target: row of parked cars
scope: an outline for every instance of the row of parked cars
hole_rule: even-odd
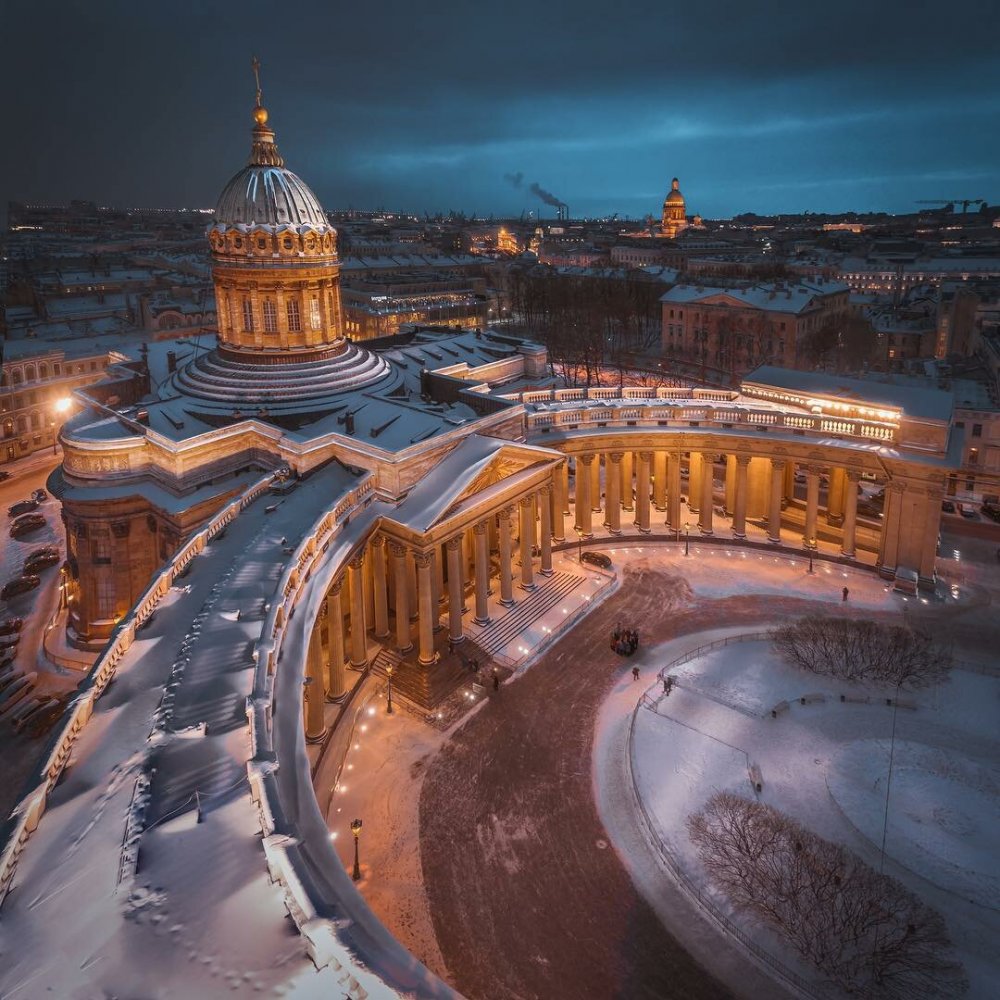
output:
[[[41,583],[40,572],[60,563],[61,558],[59,549],[54,545],[45,545],[30,552],[24,562],[21,574],[10,580],[0,588],[0,599],[7,601],[14,597],[35,590]],[[13,518],[9,531],[10,537],[16,539],[24,537],[45,526],[47,520],[38,510],[41,504],[49,498],[45,490],[39,489],[34,491],[29,499],[19,501],[8,508],[8,515]],[[0,644],[2,644],[2,633],[0,633]]]
[[[941,501],[941,510],[946,513],[957,513],[968,519],[979,519],[975,506],[966,501],[954,501],[946,499]],[[992,501],[984,501],[978,510],[985,516],[996,522],[1000,523],[1000,504]]]

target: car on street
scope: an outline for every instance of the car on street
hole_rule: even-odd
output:
[[[967,503],[958,503],[957,505],[958,513],[963,517],[969,519],[977,519],[978,517],[977,513],[974,507]]]
[[[10,530],[10,537],[17,538],[30,533],[46,525],[46,520],[44,516],[36,514],[26,514],[16,519],[12,524]]]
[[[56,552],[47,552],[39,554],[33,554],[25,560],[23,568],[24,573],[29,574],[33,574],[41,570],[54,566],[60,562],[60,555]]]
[[[33,491],[31,498],[40,504],[44,502],[48,499],[48,494],[45,489],[40,488]]]
[[[8,635],[14,633],[20,632],[23,625],[23,619],[19,617],[10,617],[0,622],[0,635]]]
[[[988,517],[996,522],[1000,522],[1000,504],[989,502],[984,502],[981,507],[981,512]]]
[[[605,553],[587,550],[583,552],[580,557],[581,561],[601,568],[608,569],[612,569],[612,559]]]
[[[40,578],[36,575],[22,575],[7,582],[0,591],[0,599],[7,600],[11,598],[28,592],[37,588],[40,584]]]
[[[859,499],[856,510],[858,515],[871,518],[881,518],[883,514],[882,506],[869,500],[860,501]]]
[[[0,470],[0,482],[5,481],[10,478],[10,473],[5,470]]]
[[[956,510],[954,502],[947,500],[942,500],[941,504],[941,508],[942,512],[949,513],[955,513]]]
[[[36,510],[39,505],[37,501],[33,499],[25,499],[14,504],[8,508],[8,516],[12,517],[16,517]]]
[[[33,549],[25,559],[32,560],[47,555],[52,554],[59,555],[60,551],[59,547],[53,544],[49,544]]]
[[[16,649],[20,639],[20,634],[15,633],[12,635],[0,637],[0,656],[4,656]]]

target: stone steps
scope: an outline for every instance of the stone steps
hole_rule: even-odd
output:
[[[550,578],[540,578],[544,581],[538,588],[519,600],[515,606],[472,636],[477,644],[491,656],[497,654],[529,625],[557,604],[583,581],[585,577],[563,573],[554,573]]]

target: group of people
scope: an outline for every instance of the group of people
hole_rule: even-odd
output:
[[[623,629],[619,623],[612,632],[611,637],[610,648],[617,654],[623,656],[629,656],[636,652],[639,644],[639,634],[637,630],[631,629]]]

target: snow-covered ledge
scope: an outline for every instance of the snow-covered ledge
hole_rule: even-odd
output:
[[[252,752],[247,768],[252,797],[258,808],[268,868],[273,879],[283,888],[286,906],[318,967],[329,966],[338,973],[346,994],[353,998],[396,996],[456,999],[458,995],[411,955],[378,920],[354,885],[331,844],[328,829],[316,801],[304,738],[302,689],[308,641],[328,587],[378,526],[384,508],[375,500],[369,476],[314,523],[286,564],[254,650],[255,670],[254,689],[247,706]]]

